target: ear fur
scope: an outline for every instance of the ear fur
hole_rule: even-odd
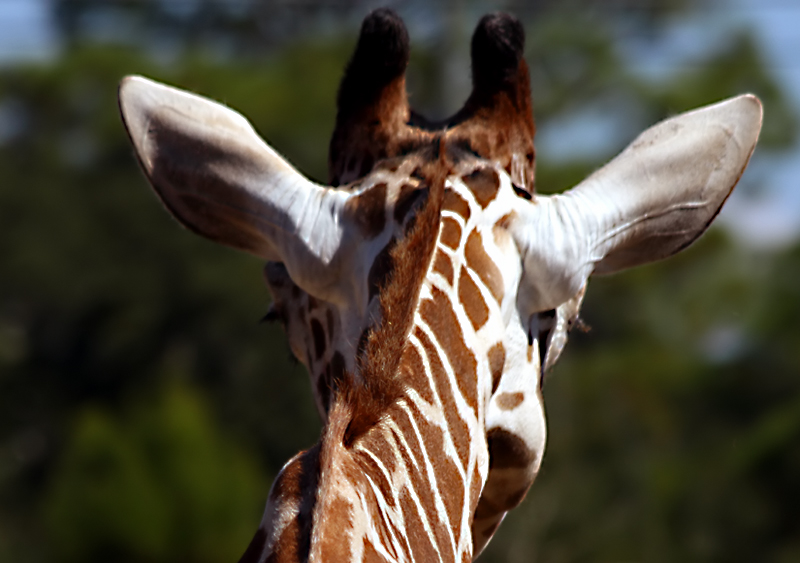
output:
[[[520,289],[520,301],[532,312],[553,308],[576,294],[592,272],[606,274],[667,257],[685,248],[703,233],[717,214],[741,176],[756,145],[762,122],[762,106],[757,97],[747,94],[668,119],[646,130],[616,158],[574,188],[560,195],[536,198],[531,203],[520,199],[518,212],[511,222],[511,230],[524,256],[525,280]]]
[[[119,100],[123,120],[145,174],[167,209],[187,228],[214,241],[252,253],[267,260],[284,262],[294,282],[316,296],[331,284],[331,263],[337,254],[345,226],[341,213],[348,195],[313,183],[301,175],[259,137],[244,117],[229,108],[205,98],[139,77],[131,76],[124,79],[120,85]]]

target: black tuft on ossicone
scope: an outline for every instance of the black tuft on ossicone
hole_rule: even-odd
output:
[[[485,15],[480,21],[473,35],[471,45],[472,71],[473,85],[475,89],[499,89],[513,81],[517,75],[517,70],[523,55],[525,40],[524,28],[518,20],[509,14],[499,13]]]
[[[397,78],[403,75],[408,64],[410,48],[408,32],[402,20],[393,10],[386,8],[379,8],[367,15],[363,21],[356,49],[347,66],[337,97],[338,106],[363,104],[379,94],[382,88]]]

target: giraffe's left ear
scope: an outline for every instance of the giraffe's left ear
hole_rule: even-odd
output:
[[[520,199],[515,213],[509,222],[509,229],[522,253],[524,273],[519,292],[520,306],[526,314],[552,309],[573,296],[583,287],[591,273],[606,274],[670,256],[688,246],[706,230],[740,178],[756,145],[762,122],[762,105],[754,95],[743,95],[668,119],[645,131],[617,157],[574,188],[562,194],[536,198],[530,202]]]
[[[343,209],[348,197],[346,193],[315,184],[300,174],[260,138],[242,115],[211,100],[140,77],[126,77],[120,86],[119,99],[123,120],[145,174],[167,209],[186,227],[214,241],[249,252],[268,260],[283,262],[295,283],[312,295],[331,298],[339,277],[341,243],[347,224]]]

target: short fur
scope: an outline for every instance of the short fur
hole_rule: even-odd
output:
[[[401,397],[405,387],[397,372],[400,360],[412,325],[421,287],[433,255],[438,234],[446,178],[451,171],[444,145],[444,137],[440,137],[437,145],[423,151],[432,151],[431,157],[422,157],[429,162],[422,166],[420,173],[426,180],[428,194],[414,217],[411,229],[391,251],[391,272],[388,282],[380,290],[381,325],[370,331],[359,364],[359,376],[349,373],[336,391],[322,444],[341,443],[349,447],[379,421],[388,408]],[[323,459],[327,450],[323,445]]]
[[[501,163],[521,193],[531,195],[534,191],[535,153],[534,145],[535,127],[532,115],[528,67],[524,59],[525,33],[519,21],[507,14],[498,13],[485,16],[480,20],[472,39],[471,47],[473,91],[462,109],[443,121],[428,120],[410,108],[405,87],[405,72],[409,57],[408,34],[402,20],[390,9],[378,9],[365,18],[356,49],[346,69],[337,97],[337,120],[329,151],[330,182],[335,186],[363,177],[380,161],[409,154],[431,142],[443,131],[450,146],[460,146],[481,157]]]
[[[325,527],[323,520],[327,515],[325,503],[329,501],[337,470],[349,465],[348,450],[377,423],[402,396],[406,387],[398,372],[402,354],[407,344],[422,286],[436,246],[446,179],[451,170],[447,161],[443,136],[436,145],[422,152],[433,152],[421,169],[421,175],[427,180],[427,196],[414,217],[411,229],[393,248],[390,253],[392,266],[388,282],[381,288],[379,300],[382,316],[379,326],[370,331],[360,362],[360,378],[354,373],[347,373],[334,393],[332,404],[319,447],[319,481],[316,492],[314,530]],[[315,549],[322,553],[331,548],[337,549],[336,545],[316,542],[311,538],[312,555]]]
[[[534,145],[535,127],[532,114],[529,72],[524,56],[525,33],[519,21],[507,14],[496,13],[484,16],[480,21],[473,36],[471,46],[473,91],[462,109],[446,121],[447,126],[454,129],[453,134],[468,143],[472,152],[486,159],[496,161],[506,169],[515,185],[530,194],[534,192],[535,150]]]
[[[435,135],[409,125],[412,115],[406,91],[405,74],[410,52],[408,35],[405,25],[396,13],[388,9],[377,9],[364,19],[356,49],[346,68],[338,93],[336,126],[329,146],[329,181],[334,187],[365,176],[379,160],[409,153],[434,140]]]

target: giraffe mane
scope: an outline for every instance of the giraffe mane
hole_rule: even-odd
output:
[[[329,443],[343,443],[347,448],[377,423],[402,394],[404,389],[398,366],[412,322],[424,274],[434,252],[445,179],[454,162],[467,155],[502,161],[524,190],[533,191],[533,136],[535,132],[530,104],[529,74],[523,55],[525,39],[524,29],[518,20],[506,14],[490,14],[481,19],[472,38],[471,51],[473,78],[473,91],[463,108],[452,117],[440,123],[429,122],[410,109],[405,89],[405,72],[409,58],[408,32],[399,16],[389,9],[377,9],[365,18],[355,51],[346,68],[337,97],[337,123],[331,143],[332,176],[338,180],[344,167],[342,147],[350,143],[350,151],[370,154],[369,150],[356,150],[353,139],[366,139],[369,148],[380,147],[363,165],[362,175],[375,165],[401,155],[405,160],[415,153],[424,161],[418,172],[429,184],[427,200],[417,213],[413,226],[390,252],[392,271],[389,280],[379,291],[382,320],[379,326],[371,330],[358,360],[359,377],[347,373],[335,391],[326,429]],[[515,167],[513,153],[521,154],[526,163]]]
[[[407,336],[412,326],[420,291],[435,249],[445,188],[445,181],[452,168],[445,145],[445,135],[441,135],[431,146],[420,151],[424,162],[420,167],[419,174],[427,182],[427,195],[409,224],[406,233],[391,250],[391,272],[386,283],[379,292],[380,297],[381,321],[368,335],[364,351],[359,360],[360,378],[353,373],[346,374],[334,395],[324,442],[339,443],[349,448],[382,418],[387,411],[403,394],[405,386],[400,368],[401,357],[407,343]],[[327,457],[323,446],[323,458]]]

